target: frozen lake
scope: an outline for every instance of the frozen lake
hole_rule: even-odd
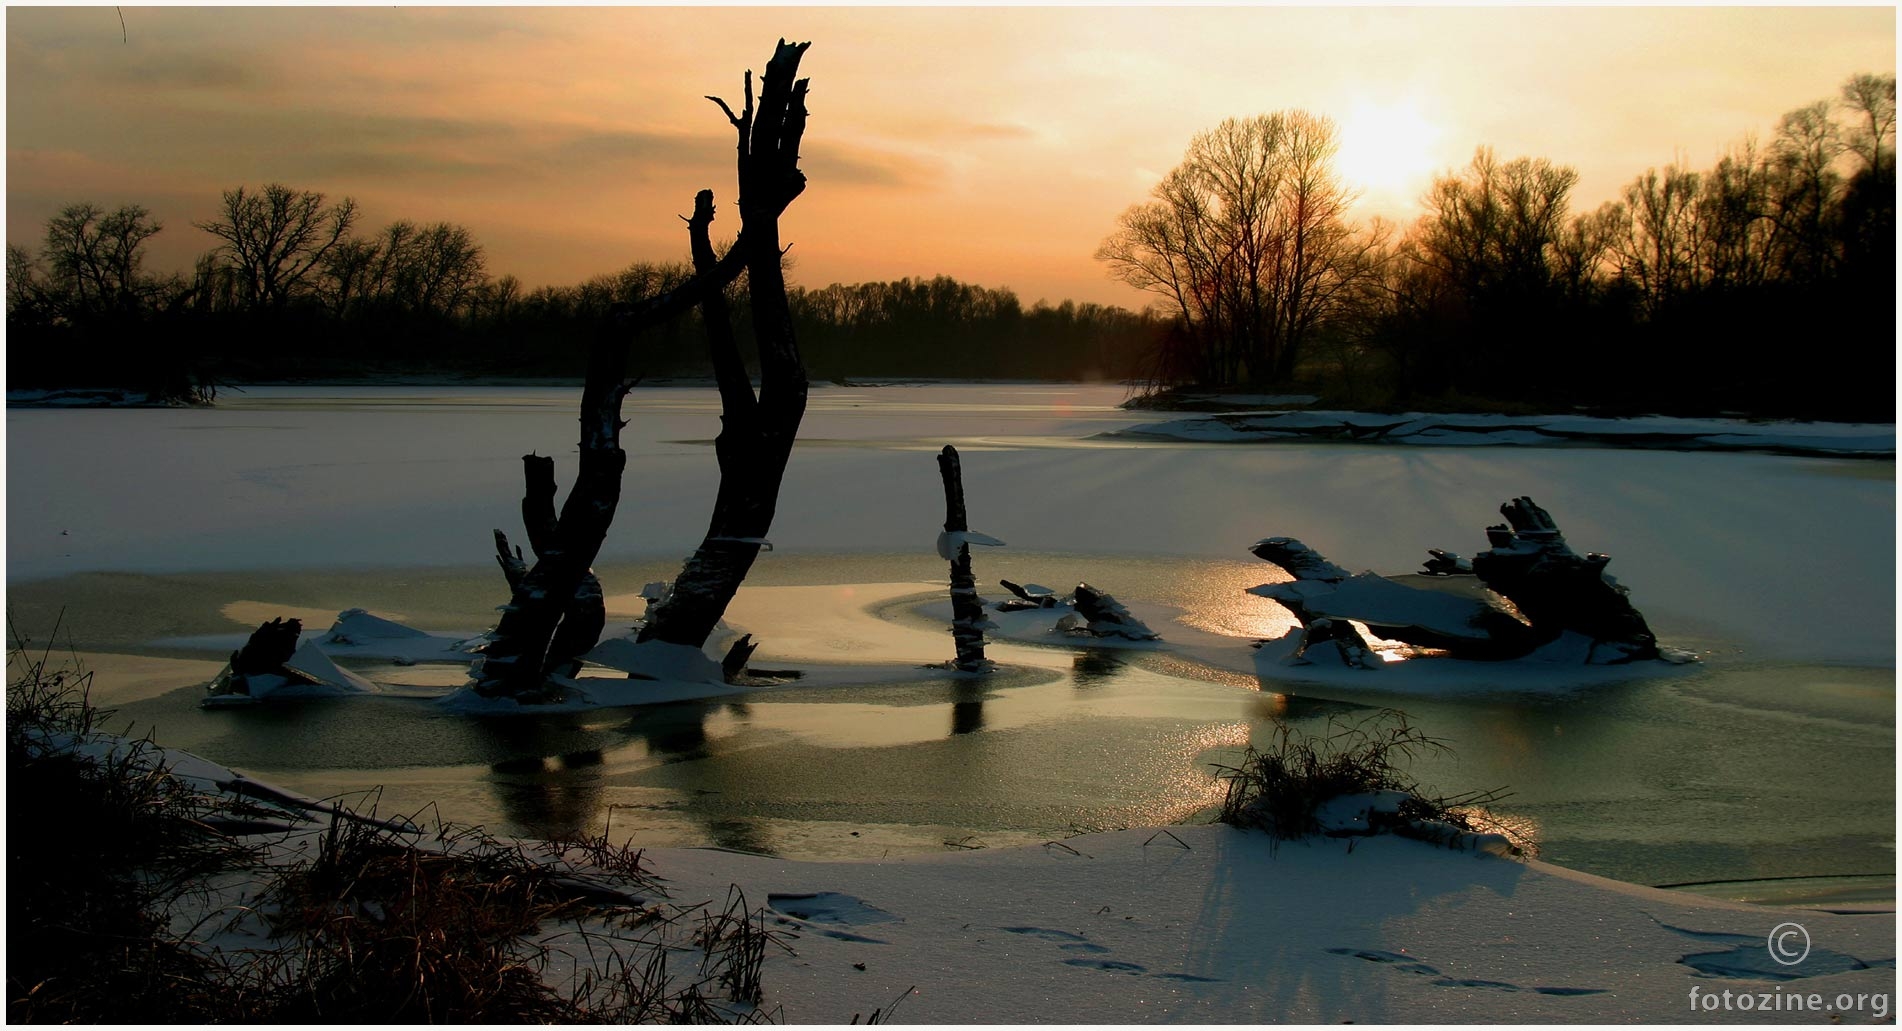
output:
[[[1001,650],[1015,672],[992,681],[797,689],[744,699],[499,722],[444,716],[419,699],[377,699],[248,711],[200,712],[196,695],[223,655],[151,644],[168,637],[238,632],[272,614],[308,614],[319,627],[340,608],[362,605],[431,629],[482,630],[505,595],[489,554],[491,527],[519,536],[520,454],[555,454],[561,483],[572,479],[577,390],[516,388],[253,388],[209,410],[12,410],[8,411],[7,610],[20,632],[41,640],[59,611],[124,716],[156,729],[160,740],[314,795],[382,786],[385,813],[437,802],[445,818],[538,835],[612,823],[655,845],[710,843],[797,856],[853,856],[1050,840],[1080,830],[1188,819],[1220,793],[1209,773],[1276,716],[1313,724],[1369,706],[1396,706],[1455,751],[1415,769],[1445,793],[1506,786],[1515,793],[1499,808],[1533,822],[1553,862],[1640,882],[1894,874],[1895,495],[1892,462],[1647,451],[1142,443],[1094,436],[1155,418],[1118,410],[1122,387],[1050,385],[817,387],[787,476],[770,552],[755,566],[757,665],[773,665],[775,611],[789,622],[815,595],[777,589],[886,590],[864,619],[906,631],[939,630],[911,604],[945,576],[931,547],[944,513],[934,453],[947,442],[961,449],[972,526],[1011,543],[975,556],[988,597],[998,576],[1067,587],[1084,578],[1128,601],[1175,605],[1195,627],[1242,638],[1277,626],[1272,604],[1240,593],[1270,576],[1244,548],[1265,535],[1296,535],[1348,567],[1408,572],[1431,546],[1473,553],[1502,500],[1528,494],[1553,513],[1578,551],[1602,551],[1664,643],[1705,655],[1704,664],[1559,698],[1503,693],[1428,698],[1371,686],[1338,691],[1146,656],[1019,646]],[[621,509],[598,567],[611,594],[672,575],[703,533],[716,484],[717,399],[712,389],[638,389],[626,405],[629,462]],[[421,667],[372,672],[426,694],[456,679]]]

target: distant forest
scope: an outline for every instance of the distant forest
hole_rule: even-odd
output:
[[[1296,110],[1228,121],[1194,139],[1183,162],[1123,216],[1097,254],[1116,278],[1154,294],[1169,331],[1145,372],[1151,383],[1212,387],[1310,384],[1335,403],[1364,406],[1513,407],[1742,414],[1893,421],[1895,405],[1895,76],[1856,75],[1843,83],[1838,96],[1785,113],[1767,145],[1746,138],[1704,172],[1678,164],[1646,170],[1598,210],[1573,214],[1568,207],[1577,172],[1542,158],[1501,159],[1482,146],[1467,168],[1436,178],[1423,199],[1426,213],[1403,232],[1388,224],[1354,225],[1344,215],[1353,197],[1332,169],[1336,130],[1329,120]]]
[[[1145,313],[1094,304],[1023,305],[1014,293],[939,277],[790,290],[799,343],[814,380],[889,377],[1135,380],[1152,388],[1301,390],[1358,408],[1564,408],[1893,420],[1895,352],[1895,77],[1854,76],[1836,97],[1786,113],[1768,144],[1746,139],[1704,172],[1675,164],[1646,171],[1595,212],[1569,211],[1576,171],[1540,158],[1499,159],[1482,146],[1468,167],[1439,176],[1423,197],[1426,213],[1409,227],[1348,221],[1352,193],[1332,169],[1336,132],[1331,121],[1297,110],[1232,120],[1195,137],[1183,162],[1120,219],[1096,255],[1112,276],[1156,296]],[[73,203],[48,222],[40,250],[7,247],[8,387],[118,386],[187,398],[209,384],[390,374],[507,377],[579,377],[588,343],[611,305],[647,297],[687,277],[687,264],[639,263],[578,285],[524,289],[514,276],[490,274],[481,245],[463,225],[397,222],[367,234],[352,201],[276,184],[225,191],[214,219],[193,224],[217,240],[190,273],[156,274],[144,268],[144,243],[163,228],[144,208]],[[651,378],[710,375],[701,333],[692,319],[638,345],[638,364]],[[745,290],[734,289],[733,308],[745,319]]]

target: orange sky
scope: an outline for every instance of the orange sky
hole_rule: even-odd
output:
[[[1749,131],[1767,138],[1781,112],[1834,94],[1849,74],[1895,72],[1895,8],[693,8],[121,8],[108,7],[7,9],[7,241],[36,249],[47,216],[72,201],[145,204],[167,225],[151,243],[153,268],[183,268],[215,241],[189,223],[214,216],[220,190],[275,181],[359,200],[367,233],[396,218],[465,223],[486,247],[492,274],[513,273],[530,285],[572,283],[638,260],[684,260],[683,214],[703,186],[732,201],[731,131],[704,93],[739,100],[741,71],[762,66],[778,36],[814,41],[802,69],[813,81],[805,165],[811,185],[783,219],[798,282],[810,285],[938,274],[1016,290],[1025,302],[1066,297],[1141,306],[1144,297],[1110,280],[1091,256],[1118,216],[1179,160],[1191,135],[1228,117],[1302,107],[1343,123],[1343,165],[1365,192],[1356,213],[1409,220],[1432,170],[1465,164],[1478,144],[1578,167],[1574,211],[1597,206],[1645,168],[1681,157],[1701,169]]]

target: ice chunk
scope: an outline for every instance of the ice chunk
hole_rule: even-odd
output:
[[[361,608],[351,608],[340,613],[324,639],[325,643],[340,644],[365,644],[371,641],[423,638],[429,635],[422,631],[371,614]]]
[[[725,684],[725,679],[720,662],[710,657],[701,649],[655,640],[640,642],[624,637],[603,641],[582,657],[585,661],[619,670],[639,679],[699,683]]]
[[[948,561],[955,560],[961,545],[1005,546],[1005,542],[990,535],[974,531],[943,531],[938,534],[936,546],[938,555]]]
[[[306,641],[284,664],[285,669],[304,676],[315,682],[311,686],[331,689],[323,692],[306,692],[301,690],[296,693],[348,694],[377,692],[378,688],[371,682],[338,666],[312,642]],[[283,690],[290,690],[298,686],[293,684]]]

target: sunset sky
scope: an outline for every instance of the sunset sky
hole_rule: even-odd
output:
[[[1364,193],[1355,214],[1410,220],[1433,171],[1465,164],[1476,146],[1573,165],[1581,174],[1573,211],[1597,206],[1644,169],[1680,158],[1701,169],[1751,131],[1766,139],[1783,111],[1828,97],[1854,72],[1895,72],[1895,8],[928,8],[121,8],[108,7],[7,9],[7,241],[37,250],[47,216],[69,202],[143,203],[167,226],[150,244],[155,270],[183,268],[216,241],[190,224],[214,216],[222,189],[273,181],[359,200],[366,235],[395,219],[462,222],[485,245],[492,274],[513,273],[530,286],[573,283],[636,261],[685,259],[684,214],[696,190],[710,186],[723,206],[716,232],[734,233],[731,130],[705,93],[740,102],[742,70],[762,67],[777,37],[814,41],[801,70],[813,80],[805,163],[811,186],[783,219],[799,284],[939,275],[1016,290],[1025,302],[1071,298],[1141,306],[1143,296],[1110,280],[1091,256],[1118,216],[1179,161],[1191,135],[1226,118],[1301,107],[1341,123],[1341,173]]]

